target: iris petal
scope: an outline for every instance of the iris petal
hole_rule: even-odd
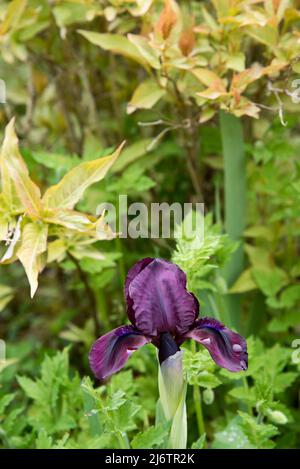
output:
[[[128,271],[125,283],[125,287],[124,288],[125,292],[125,296],[127,307],[127,313],[128,317],[132,323],[134,323],[134,319],[133,300],[130,298],[129,293],[129,286],[130,284],[135,278],[148,264],[154,260],[153,258],[144,258],[138,262]]]
[[[101,380],[106,378],[118,371],[124,366],[131,354],[142,346],[149,342],[149,339],[139,332],[132,326],[121,326],[102,336],[93,344],[89,356],[90,365],[93,372],[96,377]]]
[[[192,338],[206,347],[215,362],[220,366],[234,372],[246,370],[248,366],[248,358],[246,341],[242,336],[227,328],[220,322],[212,318],[203,318],[197,321],[196,321],[194,326],[185,336],[185,338]]]
[[[188,331],[198,316],[199,306],[197,299],[190,293],[186,289],[186,275],[178,266],[162,259],[154,259],[147,263],[128,284],[127,289],[127,301],[131,314],[130,318],[137,329],[147,336],[155,337],[163,332],[169,332],[175,337],[180,336]]]

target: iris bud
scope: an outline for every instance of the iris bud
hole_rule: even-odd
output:
[[[286,424],[288,421],[287,417],[286,416],[283,412],[275,410],[276,411],[270,411],[268,412],[268,416],[270,419],[272,421],[277,424],[282,425]]]
[[[214,399],[214,391],[212,389],[208,388],[203,391],[203,400],[206,405],[211,405],[213,403]]]
[[[164,334],[161,340],[159,355],[159,359],[160,363],[158,381],[159,385],[160,403],[166,420],[172,422],[170,436],[170,447],[175,449],[185,449],[187,438],[187,427],[186,406],[185,402],[186,394],[186,383],[183,376],[183,365],[182,360],[183,352],[179,348],[170,334]],[[168,357],[163,360],[161,359],[166,356]]]

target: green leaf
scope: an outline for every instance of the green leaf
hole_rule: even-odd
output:
[[[53,440],[51,436],[47,435],[48,434],[44,431],[46,430],[41,430],[38,434],[38,436],[35,443],[36,445],[36,449],[51,449],[53,442]]]
[[[250,262],[254,268],[264,269],[268,269],[272,270],[274,266],[270,256],[270,252],[269,249],[259,247],[250,245],[251,244],[246,244],[245,246],[245,250],[249,258]]]
[[[149,153],[147,149],[152,140],[153,139],[144,139],[140,140],[125,148],[120,156],[113,166],[112,169],[112,173],[122,171],[125,167],[134,162],[141,157]]]
[[[103,179],[110,168],[117,159],[125,143],[124,141],[114,153],[108,156],[91,161],[85,162],[80,164],[67,173],[59,183],[47,190],[43,197],[43,202],[47,208],[59,208],[72,209],[81,198],[88,187],[97,182]]]
[[[206,439],[206,435],[205,433],[201,435],[199,439],[194,442],[191,447],[191,449],[203,449],[205,446]]]
[[[283,332],[287,331],[290,327],[294,327],[298,325],[299,323],[299,312],[300,311],[296,310],[294,311],[287,311],[282,314],[281,313],[279,317],[274,317],[269,323],[267,327],[270,332],[274,333],[279,332]]]
[[[35,381],[25,376],[18,376],[17,379],[19,384],[22,388],[27,396],[32,399],[35,400],[40,401],[45,397],[44,393],[44,389],[40,382],[35,382]]]
[[[0,399],[0,415],[4,413],[5,410],[14,399],[15,398],[15,394],[11,393],[4,396]],[[1,420],[1,416],[0,418]]]
[[[187,380],[190,385],[194,385],[201,386],[205,388],[213,389],[221,384],[221,382],[216,375],[215,371],[216,367],[215,363],[211,359],[209,353],[205,350],[201,350],[195,353],[194,353],[189,350],[185,350],[184,357],[183,359],[185,372],[187,373]]]
[[[257,238],[261,238],[270,241],[274,238],[274,234],[271,227],[269,227],[261,225],[253,225],[255,226],[248,227],[244,232],[244,236],[246,237]]]
[[[243,401],[250,402],[255,404],[255,397],[253,392],[252,389],[247,389],[243,386],[238,386],[240,387],[235,387],[229,391],[229,395],[230,395],[236,399],[239,399]]]
[[[161,424],[156,426],[152,426],[143,432],[139,432],[133,439],[131,442],[132,449],[151,449],[161,447],[164,443],[169,433],[170,426],[168,422],[164,423],[166,424]]]
[[[81,386],[83,398],[84,406],[84,410],[89,421],[90,429],[92,436],[101,435],[103,429],[101,424],[97,410],[97,403],[93,396],[89,392],[85,391],[93,386],[89,377],[85,377],[82,382]]]
[[[281,307],[286,308],[291,308],[295,306],[300,299],[300,285],[291,285],[286,288],[282,293],[280,297],[280,299]]]
[[[80,163],[80,158],[75,155],[64,155],[64,154],[42,151],[33,152],[29,155],[38,163],[46,167],[46,168],[53,169],[57,171],[68,171]]]
[[[255,281],[257,285],[262,291],[265,295],[271,297],[276,295],[279,291],[282,288],[288,283],[288,279],[287,275],[284,270],[278,267],[273,267],[273,269],[260,269],[254,267],[252,270],[252,274]]]
[[[261,423],[257,422],[257,419],[243,412],[239,411],[238,412],[242,419],[241,427],[242,427],[249,440],[254,447],[260,449],[267,448],[273,448],[276,444],[270,439],[274,436],[278,434],[277,428],[273,425]]]
[[[127,106],[127,113],[129,114],[133,113],[137,109],[151,109],[161,98],[165,94],[165,90],[160,87],[157,82],[151,79],[148,79],[140,84],[135,91],[130,101]]]
[[[216,433],[215,438],[212,445],[212,449],[246,449],[253,448],[253,446],[249,440],[248,437],[242,428],[241,429],[240,420],[235,416],[229,423],[224,430]]]
[[[292,385],[299,375],[295,372],[285,372],[276,375],[274,381],[274,392],[276,393],[280,393],[285,391],[288,387]]]

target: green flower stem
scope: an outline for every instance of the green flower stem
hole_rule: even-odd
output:
[[[198,431],[199,433],[199,437],[205,433],[205,428],[203,415],[202,406],[202,400],[201,393],[200,389],[198,385],[193,385],[193,397],[196,415]],[[192,341],[192,349],[193,353],[196,353],[197,349],[197,347],[196,342]]]
[[[193,388],[193,396],[196,414],[199,437],[203,435],[205,433],[205,429],[203,416],[202,407],[202,400],[201,393],[199,387],[200,386],[194,385]]]
[[[244,387],[247,391],[248,394],[249,392],[249,388],[248,384],[247,377],[243,376],[245,377],[242,378]],[[247,403],[247,408],[249,415],[253,415],[252,408],[250,402]]]
[[[127,435],[118,430],[116,432],[116,436],[118,440],[120,447],[120,449],[130,449],[129,442],[128,444],[128,439]]]

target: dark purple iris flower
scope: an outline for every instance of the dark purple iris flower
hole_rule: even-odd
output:
[[[158,348],[160,363],[178,351],[181,344],[187,339],[193,339],[206,347],[214,361],[220,366],[234,372],[246,370],[248,365],[246,340],[238,334],[225,327],[222,323],[212,318],[206,317],[198,319],[199,311],[199,303],[195,296],[186,290],[186,274],[176,265],[163,259],[153,258],[145,258],[134,265],[128,272],[125,285],[125,294],[127,305],[127,314],[132,325],[127,325],[119,327],[101,337],[93,344],[89,357],[91,368],[97,378],[102,380],[120,370],[125,364],[131,354],[142,346],[150,342]]]

